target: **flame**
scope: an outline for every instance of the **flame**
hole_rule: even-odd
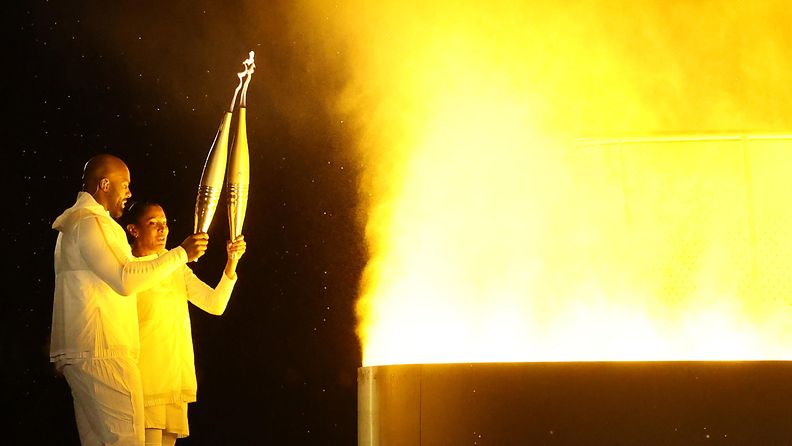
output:
[[[512,361],[791,359],[792,326],[789,322],[792,268],[788,172],[792,169],[792,139],[785,136],[762,138],[756,136],[784,130],[792,120],[792,45],[785,2],[513,2],[387,1],[314,4],[316,27],[329,26],[325,46],[344,53],[349,66],[347,87],[336,105],[353,128],[362,165],[361,206],[369,255],[357,306],[364,364]]]
[[[243,62],[246,67],[245,73],[247,77],[245,80],[244,86],[242,90],[242,93],[240,102],[240,106],[246,107],[246,97],[248,88],[253,74],[255,70],[254,55],[254,51],[250,51],[248,59]]]
[[[229,109],[229,112],[233,112],[237,97],[241,89],[240,104],[241,107],[246,107],[246,95],[248,86],[255,68],[254,57],[254,51],[250,51],[247,59],[242,62],[245,69],[237,74],[239,81],[237,86],[235,89]]]

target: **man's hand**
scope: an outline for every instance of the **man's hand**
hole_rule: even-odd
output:
[[[188,257],[188,262],[196,261],[199,258],[204,254],[208,246],[208,240],[209,238],[207,233],[199,233],[188,236],[182,243],[181,247],[185,249]]]

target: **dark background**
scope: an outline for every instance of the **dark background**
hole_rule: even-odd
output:
[[[364,264],[364,245],[356,214],[357,166],[351,162],[348,137],[324,99],[339,87],[337,76],[314,68],[320,61],[302,34],[293,28],[295,10],[287,0],[258,3],[197,1],[75,2],[49,1],[18,2],[6,8],[3,97],[4,118],[4,189],[11,218],[0,229],[0,238],[6,241],[6,304],[1,314],[2,400],[5,410],[2,444],[79,444],[68,387],[47,362],[53,286],[52,254],[56,235],[50,224],[64,209],[72,205],[79,189],[82,167],[89,157],[102,152],[117,154],[131,167],[133,199],[150,198],[162,203],[170,220],[169,248],[178,245],[192,229],[195,195],[206,156],[250,50],[256,51],[256,69],[248,93],[248,136],[250,148],[251,186],[244,232],[249,248],[238,269],[240,278],[225,315],[216,318],[191,307],[199,389],[198,400],[190,409],[191,435],[179,445],[258,444],[352,445],[356,443],[356,372],[361,363],[354,311],[359,276]],[[225,201],[221,201],[210,232],[212,243],[207,254],[193,267],[197,275],[212,285],[219,279],[225,260],[227,232]]]
[[[75,2],[34,0],[4,6],[2,84],[3,128],[3,190],[9,214],[0,230],[5,255],[3,309],[0,313],[0,402],[9,414],[3,416],[0,445],[78,444],[69,389],[48,363],[48,346],[53,286],[52,253],[56,235],[50,224],[77,196],[83,164],[96,153],[110,152],[123,158],[131,168],[133,199],[153,199],[163,204],[171,225],[169,247],[177,246],[192,229],[195,195],[205,159],[249,51],[256,51],[256,69],[248,95],[248,138],[250,143],[251,187],[245,229],[248,250],[239,267],[239,283],[222,318],[192,311],[199,391],[190,411],[191,435],[179,445],[355,445],[357,433],[356,373],[361,363],[354,308],[366,255],[358,201],[362,167],[354,154],[355,137],[333,104],[350,79],[352,62],[340,42],[356,37],[354,26],[319,25],[346,17],[332,11],[340,4],[318,1],[260,0],[215,2],[206,0]],[[582,130],[617,131],[636,122],[629,118],[650,103],[665,112],[653,124],[668,132],[736,130],[787,131],[791,122],[788,17],[783,1],[755,10],[748,3],[710,2],[661,1],[621,5],[618,15],[610,2],[568,2],[576,7],[561,9],[541,28],[556,32],[537,42],[532,54],[540,61],[571,68],[558,85],[542,86],[550,98],[564,98],[566,81],[583,80],[592,86],[576,104]],[[587,106],[609,90],[577,68],[576,58],[556,58],[556,43],[577,21],[586,24],[577,38],[608,54],[622,55],[624,71],[607,65],[603,81],[616,71],[640,98],[630,107],[606,110]],[[226,223],[225,202],[221,200],[210,235],[213,243],[194,269],[208,284],[219,280],[225,258]],[[764,422],[759,409],[753,418],[732,421],[752,441],[719,440],[729,444],[784,444],[774,439],[787,437],[788,425]],[[695,420],[679,444],[711,443],[704,430],[716,415]],[[780,421],[789,411],[775,398],[762,407]],[[741,382],[718,379],[716,389],[732,389]],[[725,110],[735,110],[732,120],[717,128]],[[774,373],[782,397],[790,386]],[[555,110],[563,122],[577,110]],[[422,23],[445,12],[430,8]],[[345,38],[333,37],[331,29],[350,32]],[[640,426],[625,426],[630,435],[643,432]],[[714,392],[724,400],[734,393]]]

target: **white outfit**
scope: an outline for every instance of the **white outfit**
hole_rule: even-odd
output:
[[[102,206],[87,192],[80,192],[74,205],[59,216],[51,227],[59,231],[54,254],[55,282],[51,334],[50,359],[65,375],[72,391],[80,436],[84,444],[143,444],[142,397],[137,362],[139,351],[136,292],[158,282],[188,261],[184,248],[178,247],[153,260],[145,262],[135,261],[123,230]],[[89,426],[94,432],[83,431]],[[100,385],[109,391],[100,391]]]
[[[138,294],[138,312],[141,350],[139,364],[143,388],[147,428],[163,429],[182,437],[189,435],[185,404],[196,401],[197,385],[188,301],[210,314],[221,315],[225,310],[237,279],[230,279],[223,273],[218,285],[214,289],[199,279],[187,265],[183,265],[159,283]],[[157,259],[157,254],[139,258],[143,260]]]
[[[75,417],[82,446],[119,445],[139,446],[141,442],[140,433],[142,429],[140,425],[144,419],[144,411],[140,374],[135,361],[128,357],[116,357],[97,359],[79,359],[63,366],[62,370],[73,397]]]

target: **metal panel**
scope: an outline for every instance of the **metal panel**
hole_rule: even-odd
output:
[[[708,444],[773,445],[788,444],[792,441],[792,361],[695,362],[601,362],[398,365],[359,368],[359,446],[536,445],[683,445]]]
[[[407,365],[396,368],[365,367],[358,370],[358,436],[360,445],[375,446],[407,446],[420,444],[421,402],[421,366],[415,365],[411,366]],[[390,420],[382,424],[381,420]]]

